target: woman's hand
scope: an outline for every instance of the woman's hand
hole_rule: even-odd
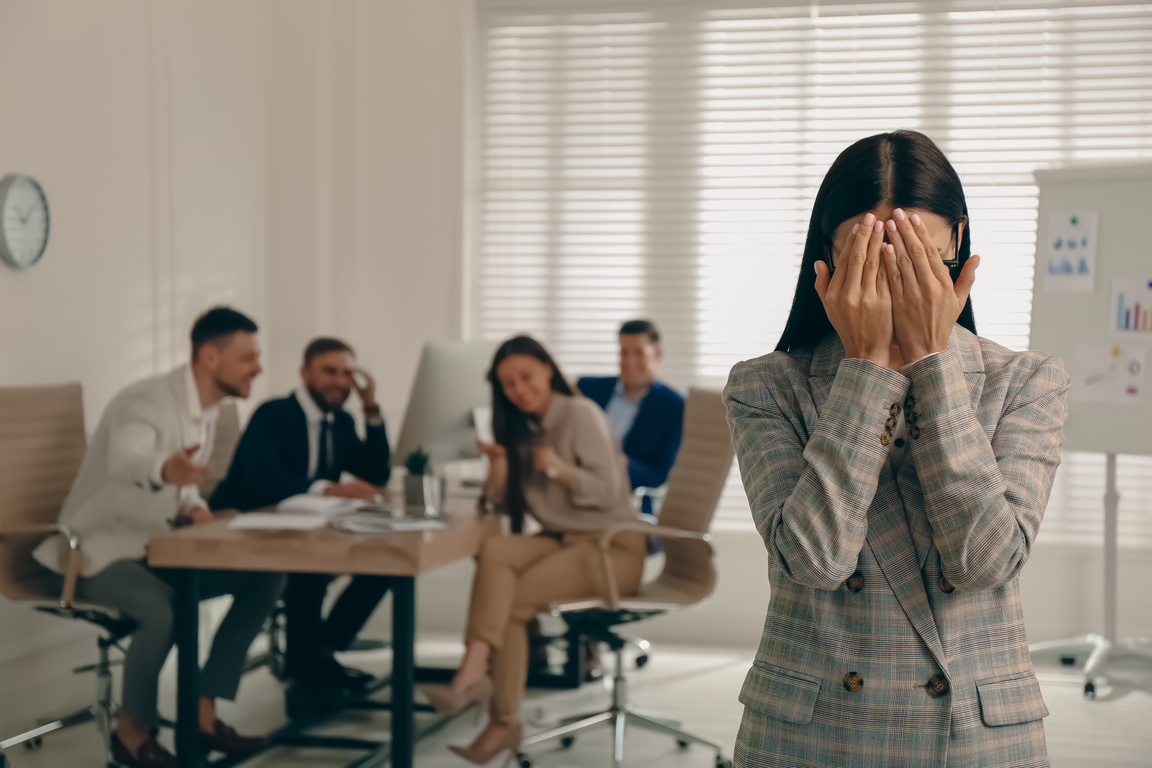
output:
[[[488,458],[490,462],[502,461],[506,460],[506,449],[501,445],[484,442],[478,440],[476,444],[480,454]]]
[[[535,470],[544,474],[551,480],[556,480],[566,485],[571,485],[572,469],[559,455],[554,448],[547,446],[536,446],[534,450],[534,464]]]
[[[977,255],[968,260],[954,285],[944,261],[929,251],[932,240],[921,217],[916,214],[909,216],[900,208],[893,210],[893,219],[887,223],[889,243],[883,248],[890,289],[895,337],[905,361],[913,362],[929,354],[947,350],[952,330],[968,298],[980,260]]]
[[[821,261],[816,262],[816,290],[825,308],[828,318],[844,345],[846,357],[867,359],[885,366],[889,364],[893,339],[892,305],[886,271],[880,257],[884,236],[884,225],[870,212],[859,225],[854,226],[841,253],[836,270],[830,275],[828,265]]]
[[[506,490],[508,471],[507,457],[505,447],[498,445],[477,440],[476,446],[480,454],[488,459],[488,474],[484,484],[484,495],[491,502],[498,503],[504,499]]]

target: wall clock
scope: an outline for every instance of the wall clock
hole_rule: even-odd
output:
[[[0,259],[14,269],[25,270],[37,263],[44,254],[49,236],[49,211],[46,197],[39,183],[30,176],[19,174],[9,174],[0,179]]]

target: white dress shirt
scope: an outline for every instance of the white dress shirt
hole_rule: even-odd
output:
[[[187,396],[187,410],[180,414],[181,444],[185,447],[199,446],[199,450],[192,456],[192,462],[205,465],[209,462],[213,447],[219,410],[218,404],[206,409],[202,407],[197,386],[190,365],[182,366]],[[202,497],[197,486],[181,486],[178,491],[178,504],[177,511],[199,507],[207,509],[208,505]],[[152,475],[153,484],[161,487],[164,483],[162,476],[163,466],[168,457],[163,457],[156,463]]]

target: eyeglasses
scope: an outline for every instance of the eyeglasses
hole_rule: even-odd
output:
[[[960,236],[960,226],[968,220],[966,216],[959,221],[953,224],[951,241],[952,251],[951,258],[942,258],[943,264],[948,268],[954,279],[958,276],[960,264],[959,254]],[[824,260],[828,266],[831,274],[835,272],[834,255],[834,243],[829,236],[825,239],[824,250]]]

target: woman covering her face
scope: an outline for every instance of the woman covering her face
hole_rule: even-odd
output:
[[[865,138],[846,149],[831,166],[816,197],[791,314],[775,353],[734,366],[725,390],[728,418],[753,516],[769,555],[770,606],[758,654],[740,696],[746,707],[735,750],[736,766],[792,765],[869,768],[912,766],[1040,767],[1048,764],[1042,719],[1047,714],[1028,651],[1017,579],[1037,534],[1059,461],[1069,379],[1060,360],[1038,352],[1016,353],[977,335],[969,295],[980,259],[970,255],[968,211],[959,177],[939,148],[921,133],[902,131]]]

